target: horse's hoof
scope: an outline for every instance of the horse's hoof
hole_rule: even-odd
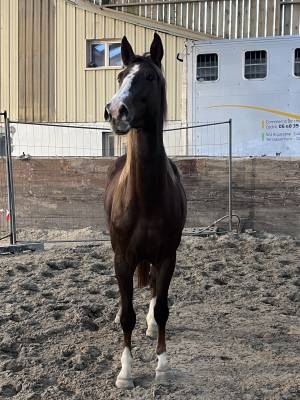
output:
[[[155,324],[148,326],[147,330],[146,331],[146,336],[154,339],[157,337],[158,329],[157,330],[157,325],[153,325]]]
[[[166,369],[168,370],[160,371],[156,370],[156,372],[155,381],[160,384],[166,384],[170,381],[172,377],[171,371],[170,369]]]
[[[116,383],[116,387],[120,389],[133,389],[134,387],[133,380],[131,379],[117,377]]]

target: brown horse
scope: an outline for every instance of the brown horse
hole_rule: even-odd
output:
[[[186,217],[186,198],[176,166],[167,158],[163,143],[163,123],[166,110],[166,97],[165,82],[161,70],[161,62],[163,55],[163,47],[159,35],[155,34],[149,53],[143,56],[135,55],[127,39],[123,37],[121,48],[122,58],[125,68],[118,76],[120,88],[105,108],[105,118],[109,121],[115,133],[119,135],[128,134],[127,154],[117,159],[109,174],[105,197],[105,208],[108,220],[112,245],[115,255],[114,262],[121,300],[120,320],[124,335],[124,348],[121,360],[122,368],[117,378],[116,385],[120,388],[133,388],[131,369],[132,360],[131,351],[131,337],[136,320],[132,302],[133,296],[133,274],[138,265],[139,282],[145,286],[149,277],[149,268],[151,263],[152,297],[147,318],[148,328],[146,334],[154,337],[158,325],[157,353],[158,357],[158,365],[156,369],[156,377],[164,380],[169,369],[166,354],[165,329],[168,316],[168,291],[176,261],[176,251],[179,245]]]

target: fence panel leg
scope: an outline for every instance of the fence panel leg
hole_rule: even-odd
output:
[[[228,229],[230,233],[232,230],[232,119],[230,119],[229,122],[229,160],[228,158],[229,166],[229,184],[228,189],[229,187],[228,194],[229,195],[228,202],[228,210],[229,220]]]
[[[5,138],[6,152],[7,174],[8,198],[8,205],[10,220],[10,244],[12,245],[16,244],[16,230],[15,211],[14,190],[13,179],[12,158],[11,149],[10,126],[9,120],[7,116],[7,112],[5,110],[4,114],[5,128]]]

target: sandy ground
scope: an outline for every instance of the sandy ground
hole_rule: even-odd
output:
[[[120,399],[196,399],[219,400],[300,399],[300,243],[290,238],[279,238],[269,235],[254,236],[242,234],[225,236],[218,238],[185,238],[179,248],[177,267],[170,291],[170,313],[167,343],[173,374],[171,381],[165,385],[157,385],[154,380],[156,363],[155,343],[145,336],[145,315],[148,309],[149,291],[145,289],[135,290],[135,304],[137,323],[133,338],[133,369],[135,388],[130,391],[120,391],[113,386],[120,366],[122,330],[112,322],[118,307],[118,292],[113,270],[112,255],[109,242],[77,246],[73,244],[66,248],[56,246],[43,252],[0,257],[0,398],[65,400]]]

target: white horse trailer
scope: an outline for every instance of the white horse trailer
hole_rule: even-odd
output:
[[[300,36],[282,37],[203,41],[191,41],[187,43],[187,113],[188,121],[199,122],[225,121],[232,117],[233,125],[233,156],[260,156],[265,155],[300,156]],[[199,155],[209,153],[209,148],[215,147],[217,155],[227,155],[227,146],[223,143],[225,132],[218,133],[217,126],[213,135],[211,129],[205,134],[203,128],[191,129],[188,134],[189,148],[189,154],[195,153]]]

